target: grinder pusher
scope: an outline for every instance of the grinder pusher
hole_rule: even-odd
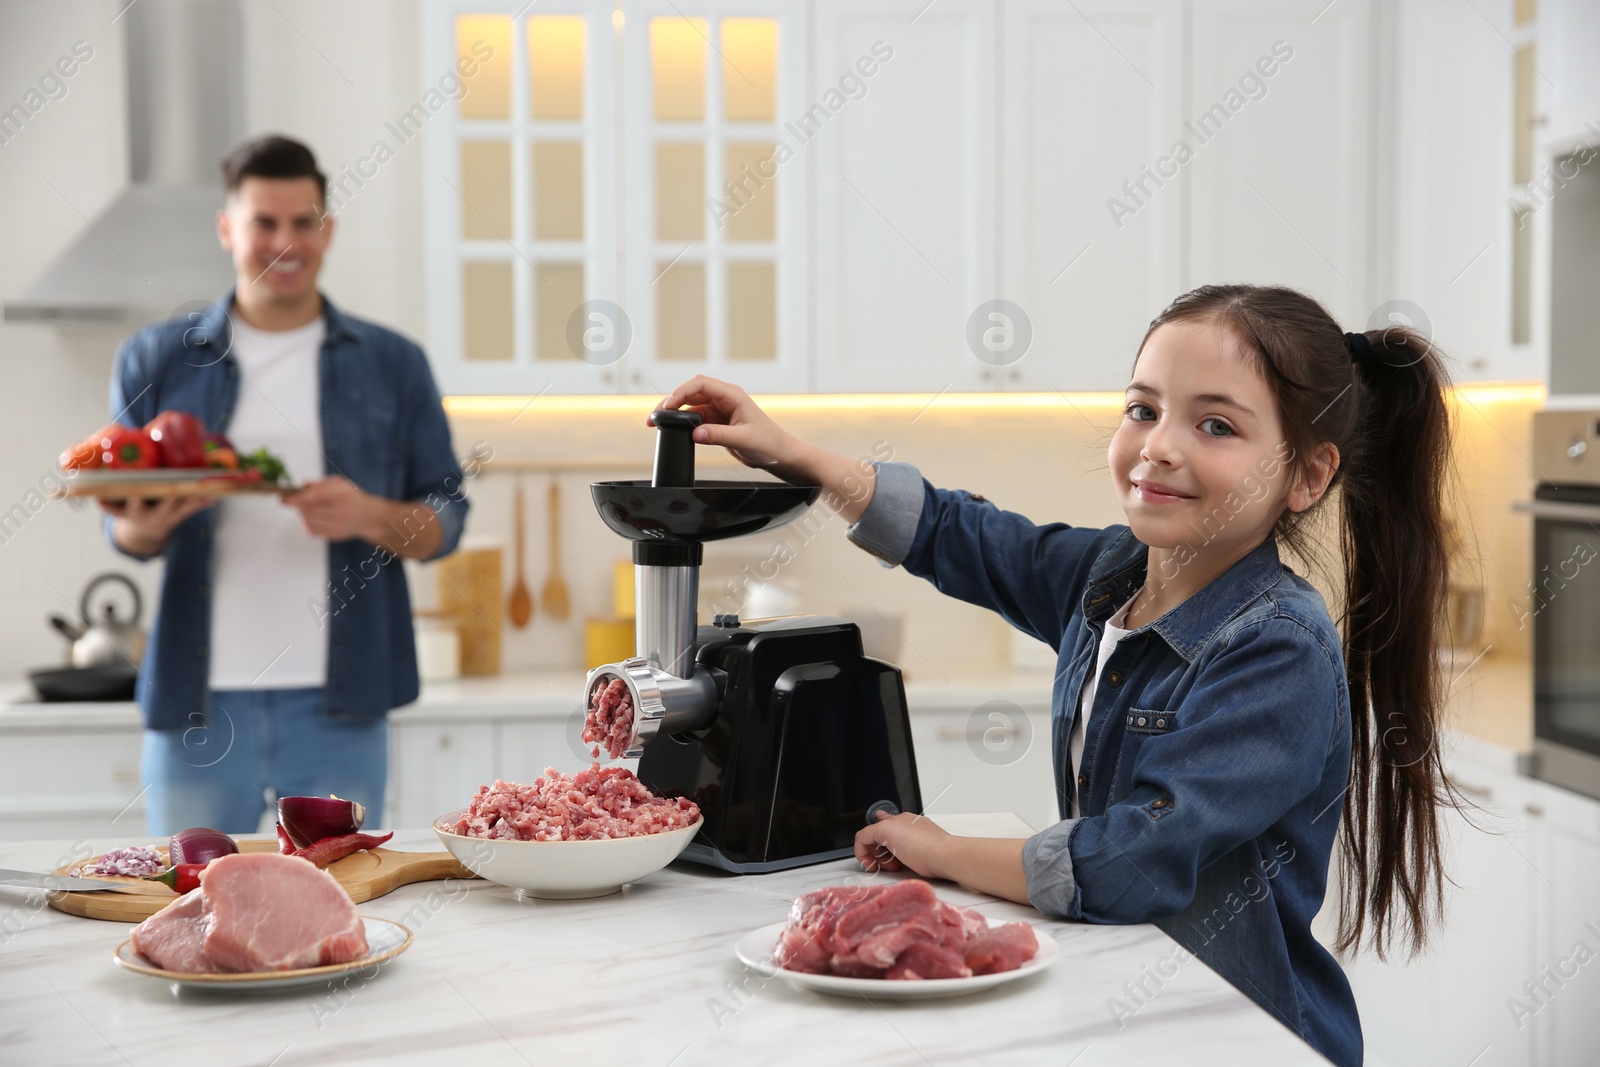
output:
[[[702,421],[699,413],[659,410],[650,418],[658,433],[652,480],[592,483],[593,500],[606,526],[634,543],[637,655],[589,671],[583,696],[588,707],[599,689],[620,678],[634,707],[633,731],[622,756],[639,759],[638,777],[658,796],[686,796],[698,802],[706,822],[683,858],[739,873],[762,873],[851,856],[854,834],[881,810],[920,812],[921,803],[902,677],[897,667],[864,656],[858,626],[840,617],[794,616],[741,622],[736,615],[718,615],[708,627],[697,625],[698,576],[706,542],[778,528],[818,501],[821,488],[752,481],[695,482],[693,430]]]

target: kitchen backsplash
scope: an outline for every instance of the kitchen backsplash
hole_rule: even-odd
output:
[[[506,671],[570,669],[582,664],[584,618],[613,615],[613,564],[628,559],[628,545],[602,526],[588,495],[593,480],[647,476],[654,442],[644,419],[655,397],[634,398],[449,401],[456,449],[464,456],[479,444],[493,456],[470,484],[469,542],[504,547],[504,584],[511,584],[512,494],[520,478],[526,496],[527,579],[536,597],[550,571],[546,500],[552,480],[562,493],[562,572],[571,589],[572,613],[566,622],[553,621],[538,605],[527,629],[506,628],[502,659]],[[1121,407],[1110,394],[989,399],[944,395],[930,402],[927,397],[776,398],[770,409],[792,432],[850,455],[914,462],[936,485],[967,488],[1036,520],[1099,526],[1124,521],[1109,484],[1105,452]],[[899,648],[899,660],[911,675],[936,680],[1041,659],[994,614],[941,596],[929,583],[882,565],[846,540],[844,521],[820,504],[788,529],[708,546],[702,580],[702,616],[717,610],[837,613],[860,621],[871,645]],[[1528,452],[1532,413],[1542,401],[1536,387],[1482,388],[1458,394],[1459,517],[1465,538],[1460,574],[1471,584],[1480,570],[1485,609],[1481,640],[1495,658],[1526,659],[1529,633],[1525,627],[1530,548],[1528,520],[1509,507],[1531,491],[1531,476],[1519,455]],[[3,530],[7,611],[0,618],[0,677],[21,677],[29,668],[60,663],[66,643],[46,625],[49,613],[70,614],[85,580],[104,569],[134,574],[153,605],[160,565],[141,565],[113,553],[102,541],[91,509],[52,501]],[[55,357],[16,365],[13,394],[40,398],[15,414],[28,448],[7,451],[0,463],[5,504],[27,506],[59,447],[99,417],[113,337],[93,331],[54,334]],[[437,578],[431,565],[408,564],[416,605],[425,609],[437,601]],[[723,451],[701,447],[700,462],[708,477],[739,476]],[[1334,604],[1329,583],[1313,568],[1308,573]]]

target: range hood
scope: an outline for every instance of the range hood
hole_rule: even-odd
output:
[[[216,240],[215,216],[223,201],[218,163],[227,150],[243,136],[243,106],[240,72],[240,15],[237,0],[139,0],[120,17],[124,27],[130,185],[36,281],[25,297],[5,303],[4,318],[11,322],[99,323],[136,324],[163,319],[217,298],[233,281],[231,262]]]

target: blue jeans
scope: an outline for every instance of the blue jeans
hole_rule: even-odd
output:
[[[146,789],[147,824],[151,835],[167,835],[188,827],[205,826],[231,833],[255,833],[264,812],[277,796],[334,795],[363,804],[373,826],[382,820],[387,773],[387,719],[332,719],[323,714],[323,690],[311,688],[214,691],[208,725],[181,729],[144,731],[141,772]]]

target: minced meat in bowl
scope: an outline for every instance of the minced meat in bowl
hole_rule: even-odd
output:
[[[686,798],[656,798],[625,768],[591,766],[570,777],[550,767],[529,786],[501,781],[480,788],[468,808],[439,817],[433,825],[438,837],[458,860],[481,877],[534,897],[571,898],[607,895],[666,866],[689,846],[703,821],[697,806]]]

